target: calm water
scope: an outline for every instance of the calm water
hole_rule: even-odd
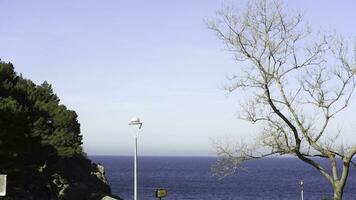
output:
[[[139,160],[139,200],[146,200],[155,199],[153,191],[157,188],[165,188],[169,191],[165,200],[257,200],[300,199],[300,192],[299,181],[303,178],[305,187],[304,192],[304,199],[309,200],[319,200],[328,195],[330,196],[332,192],[331,188],[323,178],[319,175],[317,171],[298,160],[293,158],[275,158],[253,161],[246,163],[246,167],[247,171],[242,171],[235,175],[222,180],[216,178],[211,176],[210,169],[211,165],[215,162],[215,158],[210,157],[141,157]],[[95,162],[104,164],[106,171],[106,175],[112,188],[113,193],[127,200],[133,199],[133,158],[129,157],[95,156],[89,157]],[[351,169],[348,182],[345,188],[344,197],[345,200],[356,200],[356,168]]]

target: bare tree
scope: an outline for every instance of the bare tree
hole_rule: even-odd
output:
[[[334,34],[330,35],[321,32],[313,33],[308,27],[303,25],[303,15],[299,13],[292,14],[281,1],[258,0],[249,3],[245,10],[241,13],[231,7],[225,8],[218,12],[216,19],[208,22],[209,26],[226,45],[227,49],[232,52],[238,63],[239,68],[238,72],[230,77],[225,89],[232,93],[238,90],[244,98],[241,107],[240,117],[253,123],[259,123],[263,128],[255,144],[241,144],[227,145],[217,144],[219,159],[214,168],[214,173],[224,176],[236,171],[244,161],[276,155],[292,155],[315,168],[331,185],[334,191],[334,200],[341,200],[349,172],[350,165],[355,165],[352,160],[356,152],[356,145],[350,146],[342,145],[337,139],[342,132],[336,131],[329,125],[335,116],[348,107],[356,86],[352,53],[348,48],[346,41]],[[319,163],[320,159],[314,159],[319,158],[328,160],[331,168],[325,168]]]

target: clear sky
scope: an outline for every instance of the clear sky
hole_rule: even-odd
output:
[[[225,81],[225,76],[235,70],[237,65],[230,54],[223,50],[223,45],[206,26],[204,19],[213,17],[215,13],[224,3],[219,0],[155,0],[149,1],[125,0],[58,0],[54,1],[40,0],[0,0],[0,58],[4,61],[11,61],[15,66],[16,71],[39,84],[46,80],[51,83],[61,102],[77,112],[84,140],[84,148],[90,154],[131,155],[133,151],[133,129],[127,125],[132,116],[139,116],[144,123],[139,142],[139,153],[146,155],[214,155],[210,139],[231,136],[250,140],[258,129],[236,118],[236,95],[226,96],[226,92],[218,89]],[[334,30],[350,38],[356,38],[356,1],[299,0],[289,1],[290,7],[306,11],[305,19],[315,29],[320,27],[329,30]],[[351,116],[356,110],[353,106],[345,116]],[[243,5],[245,1],[232,1],[238,6]],[[352,122],[350,117],[346,117],[344,121]]]

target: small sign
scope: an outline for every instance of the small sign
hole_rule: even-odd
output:
[[[2,174],[0,174],[0,196],[6,196],[6,175]]]
[[[162,198],[167,196],[167,190],[165,189],[159,188],[161,189],[156,189],[156,198]]]

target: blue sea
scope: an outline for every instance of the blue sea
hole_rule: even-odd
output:
[[[250,161],[246,163],[245,170],[221,180],[211,175],[210,169],[217,159],[213,157],[139,157],[138,182],[138,193],[140,200],[151,200],[155,199],[155,188],[165,188],[168,192],[168,196],[163,200],[280,200],[296,200],[301,199],[301,190],[299,184],[302,178],[304,181],[304,200],[320,200],[324,197],[332,197],[332,189],[323,177],[313,168],[294,158],[271,158],[267,159]],[[106,175],[111,186],[113,194],[117,195],[126,200],[133,200],[133,157],[99,156],[89,156],[93,161],[104,164],[106,171]],[[356,200],[356,168],[351,168],[347,184],[344,190],[344,200]]]

